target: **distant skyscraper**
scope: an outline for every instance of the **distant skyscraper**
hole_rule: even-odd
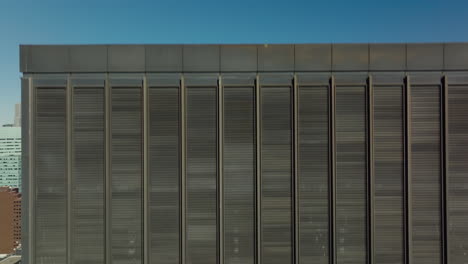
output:
[[[21,127],[1,127],[0,130],[0,186],[10,186],[16,188],[21,188]]]
[[[15,103],[15,111],[14,122],[13,126],[16,127],[21,127],[21,104],[17,103],[16,105]]]

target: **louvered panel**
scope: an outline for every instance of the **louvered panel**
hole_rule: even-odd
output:
[[[132,264],[141,263],[142,259],[142,141],[142,91],[138,88],[112,88],[112,114],[111,125],[112,140],[111,145],[112,149],[111,158],[112,165],[111,174],[111,245],[112,263],[117,264]]]
[[[337,86],[336,91],[336,207],[336,245],[337,263],[350,264],[361,264],[366,263],[367,252],[366,245],[367,241],[366,234],[367,217],[366,216],[366,174],[366,125],[366,94],[365,87],[361,86]]]
[[[73,124],[72,139],[73,145],[72,198],[72,263],[81,264],[100,264],[104,263],[104,237],[105,233],[104,220],[105,163],[105,151],[104,88],[74,88],[73,115]]]
[[[186,172],[187,204],[187,262],[193,264],[213,264],[217,263],[217,92],[215,88],[188,87],[187,92],[187,163]]]
[[[412,230],[413,234],[412,238],[413,258],[414,263],[434,264],[441,263],[441,257],[440,250],[441,246],[440,197],[440,183],[441,179],[440,174],[440,86],[415,86],[411,87],[412,121],[411,125],[412,147],[411,145],[412,155],[411,163],[412,167],[411,183],[412,187],[411,191],[412,199]]]
[[[255,263],[254,259],[255,253],[255,149],[254,91],[253,88],[232,87],[224,88],[224,202],[225,264],[251,264]]]
[[[448,243],[449,247],[448,251],[451,263],[468,263],[468,216],[467,212],[468,204],[468,129],[468,86],[449,86],[448,93],[448,149],[447,147],[448,155],[448,202],[447,206],[448,212]]]
[[[150,256],[150,263],[159,264],[171,264],[179,263],[180,237],[180,154],[180,145],[179,134],[180,129],[179,106],[179,88],[175,87],[171,88],[158,87],[149,89],[149,112],[150,119],[149,130],[149,154],[150,184],[149,188],[150,192],[150,243],[151,247]]]
[[[329,229],[328,198],[328,180],[329,176],[328,157],[329,153],[328,149],[329,145],[329,120],[328,87],[299,87],[299,122],[298,126],[299,132],[299,169],[298,173],[299,189],[299,231],[300,263],[306,264],[313,263],[328,263],[328,245],[329,241],[328,236]]]
[[[403,263],[404,259],[404,255],[403,202],[403,131],[403,93],[402,86],[374,86],[374,177],[375,181],[374,216],[374,251],[376,263],[389,264]]]
[[[261,210],[262,232],[262,259],[264,264],[287,264],[292,262],[292,233],[291,176],[292,169],[291,154],[291,89],[288,87],[264,87],[261,92],[262,112],[262,147],[261,151],[262,159],[262,198]]]
[[[36,93],[36,122],[35,127],[36,131],[36,162],[35,167],[36,199],[35,218],[36,242],[35,255],[37,264],[66,263],[66,228],[67,224],[66,217],[67,192],[66,181],[66,94],[65,89],[61,88],[37,88]]]

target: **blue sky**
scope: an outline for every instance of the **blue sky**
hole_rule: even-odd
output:
[[[12,123],[14,104],[20,101],[20,86],[18,64],[18,44],[63,44],[162,43],[295,43],[418,42],[437,42],[468,41],[468,0],[393,0],[383,1],[359,0],[305,1],[291,0],[285,1],[243,0],[219,1],[210,0],[134,1],[88,0],[61,1],[49,0],[0,0],[0,124]]]

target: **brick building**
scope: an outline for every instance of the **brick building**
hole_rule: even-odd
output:
[[[0,187],[0,254],[6,254],[13,253],[16,247],[20,244],[21,238],[21,195],[18,191],[18,188]]]

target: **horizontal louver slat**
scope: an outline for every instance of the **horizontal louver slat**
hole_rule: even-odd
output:
[[[36,251],[35,260],[37,264],[66,263],[67,210],[66,207],[67,203],[66,168],[67,168],[66,153],[66,93],[64,88],[37,88],[36,93],[36,120],[35,124],[36,156],[36,172],[35,176],[36,188],[35,221],[36,239]]]
[[[468,263],[468,216],[467,212],[468,204],[468,112],[468,86],[449,86],[448,91],[448,121],[448,143],[447,152],[449,160],[448,165],[448,195],[447,199],[448,219],[448,251],[450,263]]]
[[[72,140],[73,148],[72,197],[72,263],[81,264],[100,264],[104,263],[104,209],[105,155],[104,144],[105,140],[104,99],[104,88],[74,88],[73,105],[73,125]]]
[[[366,192],[367,188],[366,181],[367,177],[366,150],[366,104],[366,92],[364,86],[337,86],[336,91],[336,207],[336,245],[337,263],[342,264],[361,264],[366,263],[367,253],[367,241]]]
[[[441,223],[440,184],[441,180],[440,173],[440,86],[413,86],[411,89],[412,118],[411,123],[412,128],[411,132],[412,142],[411,148],[412,154],[411,160],[412,172],[411,176],[412,214],[412,250],[414,263],[435,264],[441,263]]]
[[[292,262],[292,221],[291,186],[292,178],[291,145],[292,141],[291,137],[292,133],[291,128],[291,87],[261,87],[262,138],[261,155],[262,181],[261,185],[262,191],[261,217],[262,223],[262,257],[263,263],[274,264],[287,264]]]
[[[328,186],[329,170],[328,166],[329,144],[329,123],[328,86],[318,87],[299,87],[299,122],[298,126],[299,146],[299,170],[298,174],[299,186],[299,231],[300,263],[306,264],[311,263],[328,263],[329,259],[328,248],[329,225]]]
[[[111,132],[112,136],[111,149],[111,217],[110,221],[111,225],[111,243],[112,263],[117,264],[141,263],[142,259],[142,93],[141,88],[122,88],[112,88],[112,95]]]
[[[254,194],[255,184],[255,149],[254,92],[253,88],[233,87],[226,87],[224,90],[224,200],[225,264],[251,264],[255,263],[255,217],[255,198]]]
[[[149,129],[149,174],[150,223],[150,263],[159,264],[174,264],[179,263],[180,237],[180,154],[180,147],[179,88],[175,87],[171,88],[161,87],[149,89],[149,116],[150,120]]]
[[[197,264],[217,264],[217,93],[216,88],[187,87],[187,161],[186,175],[187,201],[187,259],[188,263]]]
[[[374,86],[374,178],[375,176],[374,221],[375,225],[374,230],[374,243],[375,259],[376,263],[389,264],[403,263],[404,259],[404,251],[403,206],[403,132],[403,93],[402,86]]]

